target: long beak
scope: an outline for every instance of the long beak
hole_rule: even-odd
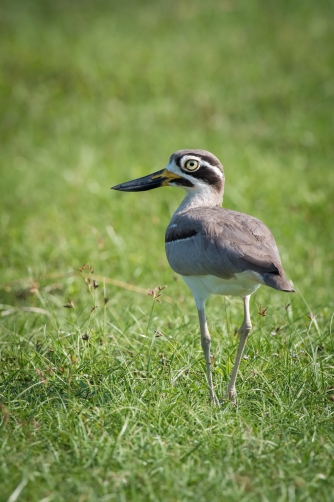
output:
[[[136,192],[145,191],[168,185],[170,181],[181,178],[182,177],[166,169],[161,170],[146,176],[130,181],[111,187],[112,189],[120,191],[132,192]]]

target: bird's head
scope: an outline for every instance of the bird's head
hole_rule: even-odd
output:
[[[172,186],[184,188],[188,193],[213,192],[218,195],[222,195],[224,188],[224,174],[223,167],[219,160],[210,152],[203,150],[179,150],[172,154],[167,165],[164,169],[143,177],[114,186],[114,190],[130,192],[136,192],[149,190],[163,186]]]

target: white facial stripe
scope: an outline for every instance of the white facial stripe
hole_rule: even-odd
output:
[[[188,180],[197,187],[202,188],[209,186],[203,180],[193,177],[190,171],[188,175],[188,173],[180,169],[178,165],[175,162],[173,159],[172,163],[168,164],[166,167],[167,170],[176,174]],[[220,168],[212,165],[206,161],[194,155],[184,155],[181,160],[181,165],[184,166],[185,162],[190,159],[194,159],[200,162],[201,166],[205,166],[211,169],[214,169],[216,173],[219,173],[220,178],[224,180],[224,176]],[[168,184],[172,185],[172,181]],[[196,172],[199,170],[197,168]]]
[[[223,177],[223,174],[220,168],[211,164],[200,157],[198,157],[194,155],[184,155],[181,160],[181,165],[183,169],[185,165],[188,160],[195,160],[199,162],[200,166],[204,166],[209,168],[214,169]]]
[[[211,164],[200,157],[199,157],[192,155],[184,155],[181,160],[181,165],[183,169],[185,165],[188,160],[194,160],[198,161],[200,165],[199,170],[202,165],[211,169],[214,169],[223,177],[222,171],[218,167]]]
[[[185,179],[189,180],[193,185],[200,187],[207,187],[207,184],[202,181],[203,180],[196,179],[189,174],[188,174],[180,169],[176,164],[174,159],[172,163],[167,165],[166,168],[167,170],[176,174],[180,176]],[[170,184],[168,185],[173,185],[173,181],[172,181],[168,183]],[[175,186],[177,186],[177,182],[176,180]],[[187,187],[182,187],[185,188]]]
[[[166,167],[167,170],[176,174],[180,176],[183,176],[184,174],[176,164],[174,160],[173,159],[172,163],[168,164]]]

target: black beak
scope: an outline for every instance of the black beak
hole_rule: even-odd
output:
[[[112,189],[120,191],[131,192],[136,192],[145,191],[168,185],[168,182],[173,178],[180,177],[173,174],[165,169],[140,178],[130,181],[111,187]]]
[[[136,192],[145,191],[157,188],[163,185],[164,181],[167,179],[164,175],[164,169],[149,175],[130,181],[117,185],[112,187],[112,189],[120,191],[132,192]]]

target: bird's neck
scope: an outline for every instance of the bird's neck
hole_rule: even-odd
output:
[[[223,199],[223,192],[216,191],[210,187],[196,191],[197,190],[192,189],[186,189],[186,195],[179,207],[176,211],[175,214],[182,212],[191,208],[208,207],[221,207]]]

